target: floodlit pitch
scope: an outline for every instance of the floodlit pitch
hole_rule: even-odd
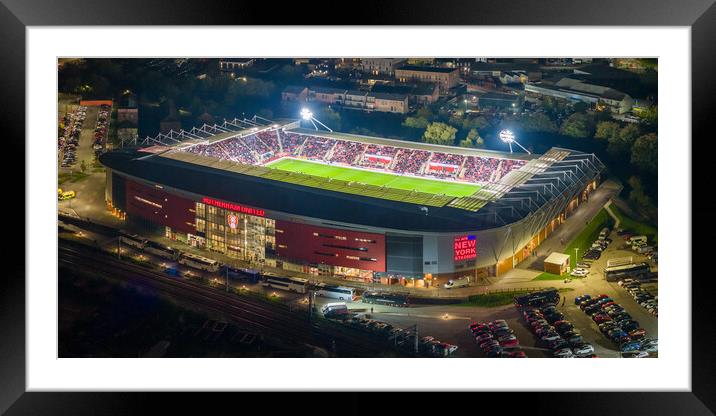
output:
[[[348,181],[377,186],[384,186],[388,188],[422,192],[437,195],[442,194],[455,197],[470,196],[482,187],[476,184],[458,183],[404,176],[344,167],[288,158],[283,158],[266,166],[281,170],[301,173],[326,178]]]

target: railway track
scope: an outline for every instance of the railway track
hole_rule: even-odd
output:
[[[375,356],[388,348],[360,334],[352,334],[349,327],[339,331],[322,324],[309,322],[305,314],[293,312],[281,304],[271,305],[258,300],[240,297],[211,289],[201,284],[170,277],[134,264],[125,262],[105,253],[93,251],[82,245],[60,240],[59,249],[59,263],[61,267],[77,268],[111,280],[122,280],[133,284],[152,288],[192,304],[208,311],[212,311],[223,315],[240,325],[268,337],[299,344],[309,344],[331,350],[334,341],[339,356],[365,357]]]

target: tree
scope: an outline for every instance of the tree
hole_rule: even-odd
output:
[[[639,127],[635,124],[629,124],[621,129],[619,133],[620,138],[622,141],[631,145],[641,133]]]
[[[458,130],[442,122],[432,122],[426,129],[423,135],[422,141],[426,143],[445,145],[454,145],[455,135]]]
[[[462,127],[463,125],[464,119],[462,115],[462,114],[455,113],[449,118],[448,123],[458,129]]]
[[[626,161],[630,160],[629,153],[636,139],[641,134],[638,126],[634,124],[630,124],[619,130],[618,134],[608,138],[609,143],[607,147],[607,152],[613,157],[617,158],[623,156]]]
[[[545,113],[535,113],[528,115],[519,115],[508,118],[503,121],[504,128],[508,128],[510,124],[518,124],[523,132],[543,132],[552,133],[558,130],[556,125]]]
[[[421,107],[416,113],[417,117],[425,119],[429,121],[430,120],[434,117],[433,113],[430,107],[426,105],[426,106]]]
[[[610,140],[610,139],[618,136],[620,129],[619,123],[608,121],[604,121],[598,123],[596,127],[596,131],[594,137],[600,139]]]
[[[581,113],[574,113],[565,120],[561,127],[560,132],[562,134],[568,136],[580,138],[584,138],[592,136],[593,132],[593,123],[591,118],[587,114]]]
[[[573,110],[578,113],[584,113],[589,109],[589,105],[585,103],[580,101],[580,102],[575,103],[573,107]]]
[[[631,163],[643,170],[652,174],[656,174],[658,170],[658,140],[657,135],[653,133],[649,133],[636,139],[631,150]]]
[[[652,124],[656,124],[658,121],[658,106],[651,106],[647,108],[640,111],[635,114],[646,122]]]
[[[402,125],[405,127],[421,129],[426,129],[429,123],[430,122],[426,119],[421,117],[412,117],[408,116],[403,122]]]
[[[321,111],[320,117],[316,117],[334,130],[341,130],[341,115],[330,107],[328,107]]]
[[[465,130],[472,129],[483,130],[489,126],[489,121],[483,116],[479,116],[474,118],[466,117],[461,127]]]
[[[629,194],[629,202],[639,211],[653,219],[657,217],[657,208],[650,197],[646,193],[641,181],[638,177],[634,176],[629,178],[628,182],[631,188],[632,188]]]
[[[471,129],[465,138],[459,142],[459,147],[465,147],[476,148],[484,146],[484,140],[479,135],[478,131],[475,129]]]

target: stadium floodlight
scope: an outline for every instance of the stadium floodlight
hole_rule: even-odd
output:
[[[311,120],[313,117],[313,115],[311,111],[306,108],[303,108],[300,113],[302,118],[307,121]]]
[[[526,152],[526,153],[530,154],[532,153],[528,150],[518,142],[515,139],[514,133],[509,130],[504,129],[499,132],[499,137],[501,141],[509,145],[510,153],[513,153],[512,143],[516,144]]]
[[[314,117],[313,118],[313,113],[308,109],[307,108],[303,108],[300,113],[301,116],[303,120],[310,121],[313,125],[315,129],[315,130],[319,130],[317,125],[315,124],[317,123],[330,132],[334,131],[331,129],[323,123]]]

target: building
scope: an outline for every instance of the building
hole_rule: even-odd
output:
[[[325,87],[313,87],[308,90],[309,100],[337,106],[347,109],[396,113],[403,114],[407,113],[409,109],[408,96],[403,94],[389,93],[371,92],[360,90],[346,90],[337,88]]]
[[[322,87],[311,87],[308,92],[308,101],[315,101],[331,105],[341,105],[345,100],[346,89],[329,87]]]
[[[120,123],[124,121],[127,121],[135,126],[138,125],[138,107],[137,102],[136,95],[128,91],[126,91],[123,95],[119,101],[117,111],[117,122]]]
[[[106,168],[106,194],[107,206],[126,217],[126,228],[148,236],[162,236],[205,250],[208,257],[214,251],[256,267],[271,267],[317,275],[330,275],[368,282],[387,282],[391,279],[416,286],[442,284],[449,278],[468,276],[481,277],[501,275],[528,256],[596,188],[603,165],[594,155],[554,147],[543,155],[512,154],[378,138],[298,129],[295,124],[252,130],[233,130],[225,122],[215,134],[178,145],[156,146],[145,149],[120,149],[100,155],[100,161]],[[346,149],[357,149],[351,163],[377,159],[387,162],[379,170],[392,174],[448,172],[454,180],[466,182],[468,165],[484,159],[488,170],[482,180],[482,188],[470,195],[458,197],[392,189],[286,173],[263,166],[281,157],[308,158],[318,163],[328,163],[339,143]],[[412,161],[419,152],[429,157],[409,170],[395,171],[401,153]],[[233,156],[224,153],[231,148],[239,149]],[[374,155],[365,155],[366,148],[373,148]],[[373,169],[362,163],[361,169]],[[445,170],[452,163],[456,169]]]
[[[287,86],[282,92],[282,101],[287,102],[304,102],[308,100],[308,88],[303,86]]]
[[[219,61],[219,69],[222,71],[227,71],[229,72],[238,70],[245,69],[253,65],[255,61],[254,59],[224,59]]]
[[[561,275],[567,272],[569,266],[570,256],[564,253],[552,252],[544,261],[544,271],[550,273],[554,274]]]
[[[372,92],[367,95],[368,97],[373,99],[373,111],[405,114],[409,111],[408,96],[403,94]]]
[[[378,93],[382,93],[406,95],[410,104],[431,104],[435,102],[439,99],[439,89],[437,84],[432,84],[424,83],[426,84],[406,85],[398,85],[376,84],[371,88],[371,92]]]
[[[365,73],[375,75],[386,75],[393,76],[395,72],[396,67],[406,62],[406,58],[361,58],[361,70]]]
[[[592,84],[570,77],[563,77],[556,81],[545,81],[534,83],[529,83],[525,85],[525,92],[545,96],[550,96],[567,100],[574,102],[583,102],[592,105],[603,105],[610,109],[613,113],[622,114],[631,111],[633,104],[633,99],[627,94],[608,87]]]
[[[403,83],[411,82],[434,83],[438,85],[440,93],[444,95],[452,88],[458,85],[460,78],[460,70],[456,68],[421,66],[405,65],[396,69],[395,74],[396,79]]]

